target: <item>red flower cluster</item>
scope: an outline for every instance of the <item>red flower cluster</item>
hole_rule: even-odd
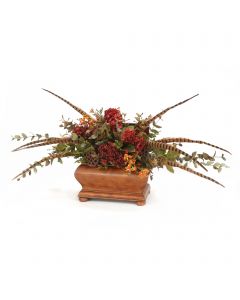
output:
[[[122,134],[121,136],[121,140],[124,142],[134,144],[135,139],[136,137],[136,133],[134,129],[126,128]]]
[[[85,122],[81,122],[81,120],[79,125],[75,125],[72,131],[72,132],[78,134],[76,135],[81,136],[85,138],[89,138],[93,132],[94,128],[94,127],[91,126],[91,124]]]
[[[86,131],[88,130],[89,126],[85,125],[75,125],[75,127],[73,129],[73,133],[75,133],[79,136],[85,136]]]
[[[119,151],[118,150],[113,143],[109,142],[105,144],[101,144],[98,148],[98,152],[100,161],[102,165],[106,166],[109,164],[113,166],[119,167],[123,167],[124,165],[124,161],[123,154]]]
[[[122,128],[122,115],[119,109],[112,108],[108,108],[110,109],[105,110],[104,114],[104,118],[105,120],[110,126],[112,130],[116,130],[116,126],[117,124],[119,128]]]
[[[133,129],[127,128],[127,130],[126,128],[122,134],[121,138],[123,142],[133,144],[135,147],[136,152],[137,152],[141,153],[144,148],[146,144],[146,143],[145,139],[141,136],[137,136],[136,133],[137,132]]]
[[[144,138],[142,137],[140,137],[136,136],[134,143],[136,151],[137,152],[141,153],[146,145],[146,142]]]

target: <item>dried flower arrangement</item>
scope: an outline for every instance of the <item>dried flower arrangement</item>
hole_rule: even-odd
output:
[[[12,137],[12,139],[17,141],[29,139],[30,137],[31,141],[13,150],[14,151],[49,145],[53,145],[51,153],[40,160],[35,162],[15,177],[13,178],[19,180],[34,172],[37,172],[37,167],[48,166],[56,159],[62,164],[62,158],[69,157],[74,157],[77,163],[94,167],[107,168],[113,167],[124,169],[128,172],[144,176],[152,175],[153,168],[161,168],[166,167],[168,171],[174,172],[174,168],[179,168],[211,181],[222,186],[219,182],[190,168],[191,163],[195,168],[200,167],[206,171],[208,167],[212,167],[219,172],[226,166],[224,162],[217,162],[215,158],[219,158],[225,162],[226,159],[223,153],[220,157],[206,153],[200,153],[194,152],[190,154],[180,149],[183,143],[191,143],[204,144],[228,153],[230,152],[220,147],[203,141],[184,138],[166,138],[156,139],[159,133],[161,127],[155,122],[162,117],[165,113],[174,108],[187,102],[197,96],[198,94],[194,96],[169,107],[156,115],[143,118],[143,114],[137,114],[134,123],[129,123],[126,119],[126,115],[120,112],[119,108],[110,108],[104,111],[103,109],[90,111],[91,115],[82,110],[63,98],[48,90],[44,89],[47,92],[57,97],[69,105],[79,113],[81,117],[77,123],[63,118],[60,126],[67,131],[60,137],[50,137],[49,134],[42,135],[38,134],[29,136],[23,133]]]

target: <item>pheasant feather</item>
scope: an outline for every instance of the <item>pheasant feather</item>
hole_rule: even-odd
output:
[[[199,140],[194,140],[186,138],[182,138],[180,137],[178,138],[165,138],[158,140],[158,142],[165,143],[193,143],[204,144],[212,147],[223,151],[228,153],[230,154],[232,153],[227,150],[218,146],[211,144],[210,143]]]
[[[79,141],[74,141],[70,138],[64,138],[62,139],[57,139],[40,143],[33,145],[25,147],[22,148],[17,150],[17,151],[22,150],[38,147],[43,146],[57,144],[66,144],[70,145],[75,144],[79,144]]]
[[[143,120],[143,122],[145,126],[149,126],[152,123],[157,119],[162,117],[165,113],[172,109],[185,103],[189,101],[195,97],[199,95],[200,94],[197,94],[189,98],[174,105],[167,108],[153,117],[148,120],[147,119],[145,123]]]
[[[55,96],[61,100],[66,103],[78,112],[84,117],[89,119],[93,121],[95,121],[92,117],[83,110],[80,108],[76,106],[67,100],[56,94],[48,90],[43,88],[43,90]]]
[[[53,154],[49,154],[49,156],[47,156],[38,161],[37,161],[29,167],[24,170],[13,178],[12,180],[18,179],[19,180],[21,176],[25,177],[30,171],[34,169],[38,166],[41,166],[42,163],[53,160],[57,158],[60,158],[72,156],[74,155],[70,153],[55,153]]]
[[[158,141],[149,141],[148,144],[151,148],[154,148],[162,150],[168,150],[176,153],[181,154],[188,158],[192,158],[189,154],[182,150],[175,147],[176,146],[169,145],[166,143],[162,143]],[[195,159],[194,162],[201,166],[206,172],[207,170],[199,161]]]
[[[12,152],[18,151],[28,146],[40,144],[45,142],[49,142],[57,140],[61,140],[61,138],[56,137],[52,137],[50,138],[42,139],[37,141],[33,141],[20,146],[21,147],[18,147],[12,150]]]
[[[176,167],[191,173],[208,180],[222,186],[223,187],[225,186],[223,185],[214,179],[210,177],[204,175],[188,167],[184,166],[179,163],[175,161],[166,160],[164,163],[165,164],[172,167]]]

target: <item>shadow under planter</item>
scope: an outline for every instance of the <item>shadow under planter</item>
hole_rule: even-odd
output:
[[[134,174],[130,174],[125,171],[121,169],[113,168],[103,169],[81,165],[76,169],[76,170],[74,175],[78,182],[82,185],[82,189],[79,193],[79,200],[82,202],[88,201],[90,199],[97,199],[121,201],[130,201],[134,202],[138,205],[144,205],[148,196],[150,192],[150,186],[148,183],[148,176],[144,177],[139,176]]]

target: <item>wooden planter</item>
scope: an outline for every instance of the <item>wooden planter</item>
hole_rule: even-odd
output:
[[[123,170],[115,168],[110,168],[106,170],[82,165],[76,169],[75,173],[75,177],[82,186],[82,189],[79,193],[79,200],[84,202],[90,199],[94,199],[115,200],[119,201],[123,200],[128,201],[132,201],[139,205],[144,205],[147,197],[150,191],[150,185],[146,182],[148,182],[148,177],[141,177],[137,175],[127,173]]]

